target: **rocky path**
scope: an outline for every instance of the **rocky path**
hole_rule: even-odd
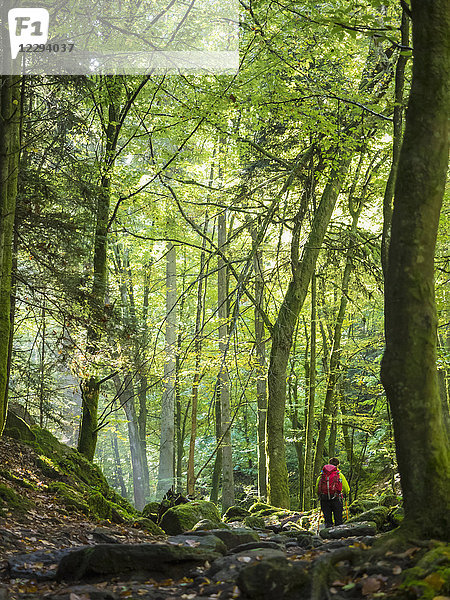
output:
[[[46,539],[22,536],[0,528],[0,540],[7,541],[1,566],[0,600],[22,600],[44,598],[51,600],[109,600],[125,598],[151,600],[198,599],[209,600],[238,598],[260,600],[304,599],[313,597],[342,599],[395,597],[397,584],[419,548],[413,546],[403,555],[391,554],[375,562],[364,562],[362,557],[373,541],[374,536],[357,536],[328,540],[306,531],[284,532],[262,531],[258,532],[240,527],[229,530],[196,531],[163,539],[150,538],[141,532],[110,526],[94,526],[83,521],[63,528],[55,527],[53,536]],[[31,551],[30,543],[41,547]]]

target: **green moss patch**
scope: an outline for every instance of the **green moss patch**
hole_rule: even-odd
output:
[[[423,600],[431,600],[436,597],[447,597],[450,593],[450,545],[443,543],[437,545],[423,556],[413,568],[409,569],[404,572],[403,582],[400,587],[408,593],[415,597],[419,597]]]
[[[89,513],[89,507],[82,494],[72,487],[62,482],[53,482],[48,488],[49,493],[55,494],[61,502],[65,506],[70,510],[76,510],[81,512],[86,515]]]
[[[201,500],[199,501],[191,502],[173,507],[167,510],[163,515],[161,519],[160,525],[163,530],[170,535],[176,535],[192,529],[199,520],[207,519],[219,524],[221,521],[220,513],[216,505],[211,502]]]
[[[34,503],[28,499],[14,491],[12,488],[4,484],[0,484],[0,502],[1,508],[8,510],[14,510],[20,512],[24,512],[34,506]]]

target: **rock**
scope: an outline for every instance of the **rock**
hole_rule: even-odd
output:
[[[279,549],[257,548],[222,557],[214,561],[205,575],[209,578],[215,581],[225,581],[234,580],[240,570],[252,563],[257,561],[273,559],[286,559],[285,552]]]
[[[352,502],[349,506],[349,510],[350,514],[355,515],[366,511],[379,505],[379,503],[377,500],[365,499],[358,498],[358,499]]]
[[[201,519],[208,519],[220,525],[221,519],[220,514],[216,505],[208,501],[198,500],[200,501],[189,502],[185,504],[181,504],[168,509],[162,516],[160,524],[161,528],[169,535],[176,535],[191,530]]]
[[[6,587],[0,586],[0,600],[8,600],[9,594],[8,595],[8,590]]]
[[[225,529],[229,529],[229,526],[225,523],[220,523],[214,522],[208,519],[201,519],[192,529],[192,531],[206,531],[213,530],[218,528]]]
[[[283,550],[284,544],[268,540],[265,541],[261,540],[257,542],[251,542],[244,544],[242,544],[230,550],[230,554],[245,552],[249,550],[262,549],[262,548],[267,549]]]
[[[203,550],[223,554],[227,553],[227,547],[223,541],[218,537],[212,534],[206,535],[197,535],[193,534],[181,534],[169,537],[166,542],[179,546],[199,548]]]
[[[212,561],[219,557],[219,553],[193,547],[185,547],[167,544],[102,544],[95,546],[90,546],[72,551],[63,558],[58,567],[56,577],[58,581],[76,581],[81,579],[98,578],[102,579],[118,576],[129,578],[134,577],[154,578],[158,580],[170,578],[175,579],[185,576],[190,569],[201,565],[206,561]]]
[[[224,521],[228,522],[233,521],[241,521],[250,515],[249,511],[239,506],[231,506],[226,511],[223,516]]]
[[[377,531],[376,522],[362,521],[361,522],[347,523],[339,526],[321,529],[319,533],[322,538],[328,539],[332,539],[370,535],[375,535]]]
[[[400,525],[404,518],[404,509],[400,507],[399,507],[395,509],[389,514],[389,521],[396,527]]]
[[[94,600],[118,600],[119,596],[113,592],[105,589],[90,585],[78,585],[76,586],[72,586],[59,591],[57,593],[45,596],[49,600],[73,600],[74,596],[76,598]]]
[[[165,533],[152,519],[143,517],[139,517],[133,521],[133,526],[144,530],[148,532],[153,535],[161,535],[165,536]]]
[[[305,568],[289,561],[285,556],[266,559],[261,560],[243,568],[240,572],[237,579],[237,585],[245,597],[256,600],[286,600],[309,597],[309,576]]]
[[[12,410],[8,410],[6,422],[3,434],[19,441],[26,442],[35,442],[36,437],[30,427],[25,421],[25,420],[18,415]]]
[[[261,502],[256,502],[249,508],[249,512],[253,514],[254,513],[259,513],[260,511],[269,509],[273,512],[278,512],[279,509],[268,504]]]
[[[377,528],[380,529],[383,524],[387,521],[389,512],[389,508],[387,507],[378,505],[360,514],[355,517],[350,518],[346,523],[351,523],[365,521],[375,522],[377,524]]]
[[[282,532],[281,535],[287,539],[287,538],[295,540],[296,545],[304,549],[309,549],[318,547],[323,544],[323,540],[317,535],[312,532],[306,531],[299,531],[294,530],[287,532]]]
[[[221,539],[225,544],[228,550],[230,550],[242,544],[259,541],[259,535],[253,530],[245,528],[235,528],[231,529],[214,529],[207,532],[195,531],[197,535],[213,534],[215,536]]]
[[[34,579],[37,581],[47,581],[55,578],[58,564],[68,554],[73,551],[73,547],[59,550],[40,550],[35,552],[23,554],[17,554],[10,556],[7,560],[9,568],[9,574],[11,578],[24,579]]]
[[[142,515],[147,518],[154,520],[153,517],[156,516],[156,518],[160,509],[160,503],[158,502],[148,502],[144,507],[142,511]]]
[[[259,516],[255,515],[248,515],[250,516],[245,517],[243,523],[248,527],[255,529],[264,529],[265,527],[265,522],[263,518]]]

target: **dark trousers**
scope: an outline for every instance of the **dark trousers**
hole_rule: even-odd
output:
[[[321,509],[323,513],[325,521],[325,527],[327,528],[343,524],[343,497],[336,497],[330,498],[326,495],[321,495],[320,500]],[[333,516],[334,518],[334,525],[333,522]]]

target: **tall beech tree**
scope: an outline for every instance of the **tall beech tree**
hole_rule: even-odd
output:
[[[8,389],[8,359],[10,351],[11,316],[11,287],[13,230],[17,190],[17,185],[19,162],[19,129],[21,108],[20,97],[20,78],[16,76],[2,75],[0,79],[0,434],[3,430],[6,417]]]
[[[386,349],[383,357],[381,375],[391,408],[397,457],[404,499],[405,517],[404,526],[420,536],[447,539],[450,528],[450,516],[448,508],[448,492],[450,485],[449,442],[443,419],[436,364],[437,326],[434,286],[434,255],[448,162],[448,119],[450,104],[450,0],[411,0],[413,49],[413,74],[402,148],[400,153],[395,192],[385,294]]]

